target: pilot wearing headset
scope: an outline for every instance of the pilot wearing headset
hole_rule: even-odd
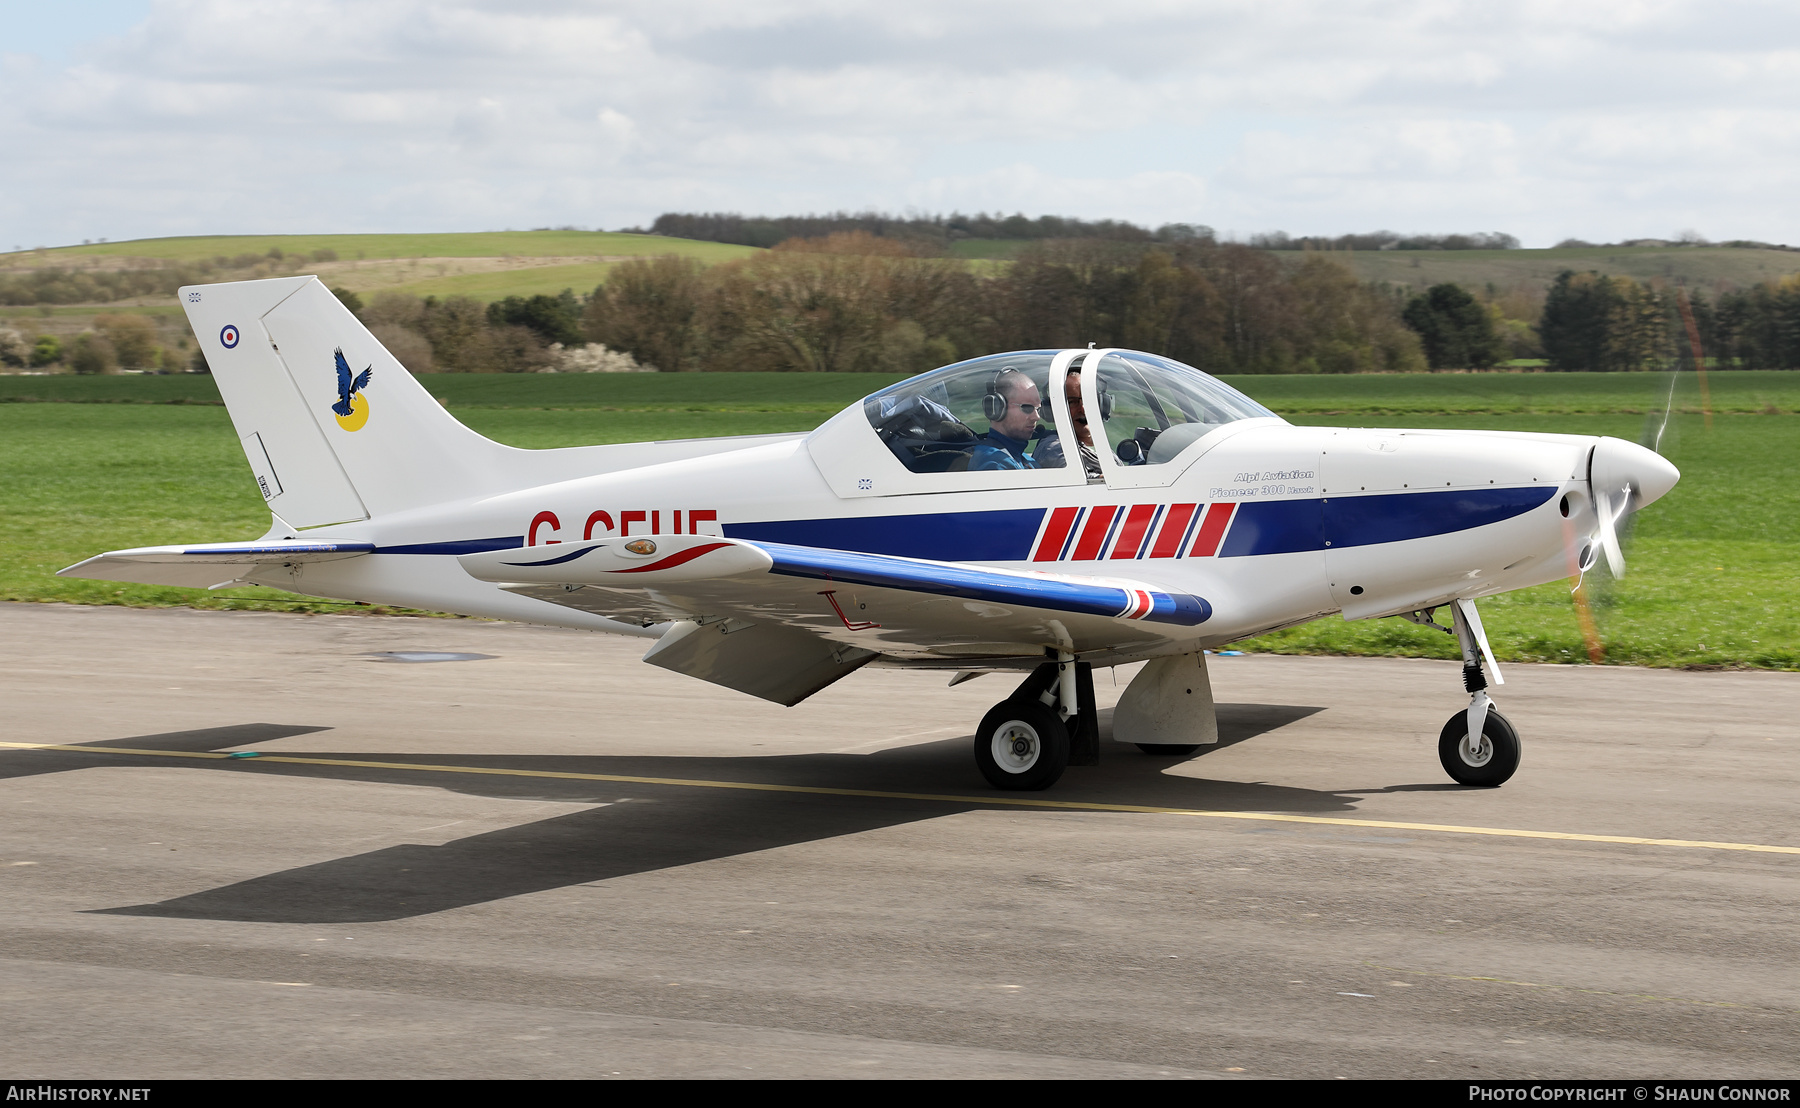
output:
[[[985,437],[978,441],[970,455],[968,470],[1038,469],[1040,464],[1025,452],[1036,428],[1040,405],[1040,394],[1037,386],[1024,372],[1008,367],[997,374],[983,400],[984,415],[989,419],[989,429]]]

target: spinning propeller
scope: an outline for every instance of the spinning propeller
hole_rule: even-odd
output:
[[[1586,573],[1602,555],[1612,578],[1621,579],[1627,570],[1621,534],[1629,535],[1632,516],[1641,504],[1658,499],[1675,485],[1680,473],[1662,454],[1672,412],[1676,382],[1679,372],[1678,366],[1670,375],[1670,385],[1661,419],[1652,434],[1647,428],[1642,448],[1614,438],[1602,438],[1589,455],[1588,484],[1595,517],[1590,542],[1579,558],[1573,595],[1590,661],[1599,665],[1604,659],[1604,646],[1599,638],[1585,582]],[[1678,303],[1690,343],[1703,398],[1703,409],[1710,428],[1711,416],[1701,345],[1685,290],[1678,290]]]

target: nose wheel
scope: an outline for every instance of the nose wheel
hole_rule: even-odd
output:
[[[1483,787],[1498,786],[1510,778],[1518,767],[1522,753],[1522,744],[1515,729],[1505,717],[1490,708],[1487,712],[1479,736],[1471,737],[1467,711],[1459,712],[1448,720],[1441,731],[1438,745],[1440,761],[1447,773],[1460,784]]]

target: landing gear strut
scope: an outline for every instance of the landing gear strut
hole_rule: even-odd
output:
[[[1523,749],[1518,735],[1509,721],[1492,707],[1487,678],[1483,671],[1484,660],[1498,685],[1503,683],[1472,600],[1458,599],[1452,603],[1453,627],[1446,628],[1431,619],[1432,610],[1408,615],[1409,620],[1451,633],[1458,639],[1463,659],[1463,682],[1472,699],[1467,709],[1449,718],[1439,734],[1439,760],[1448,774],[1461,785],[1495,787],[1509,779],[1517,769]]]
[[[1041,790],[1055,783],[1068,765],[1098,765],[1098,734],[1090,664],[1075,662],[1073,655],[1060,653],[1057,661],[1040,664],[1008,698],[995,706],[984,716],[974,741],[974,757],[984,777],[996,788],[1008,790]]]

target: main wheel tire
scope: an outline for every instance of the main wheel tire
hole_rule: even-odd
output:
[[[1449,719],[1440,733],[1439,748],[1440,761],[1449,775],[1462,785],[1486,787],[1498,786],[1510,778],[1518,767],[1522,752],[1522,744],[1515,729],[1504,716],[1490,708],[1483,726],[1483,741],[1479,746],[1470,743],[1466,711],[1458,713]]]
[[[1200,750],[1200,744],[1157,744],[1137,743],[1135,744],[1144,754],[1156,756],[1188,756]]]
[[[984,777],[996,788],[1007,790],[1042,790],[1058,780],[1068,764],[1070,740],[1067,726],[1054,711],[1036,700],[1008,700],[997,705],[985,715],[974,742],[975,759]]]

